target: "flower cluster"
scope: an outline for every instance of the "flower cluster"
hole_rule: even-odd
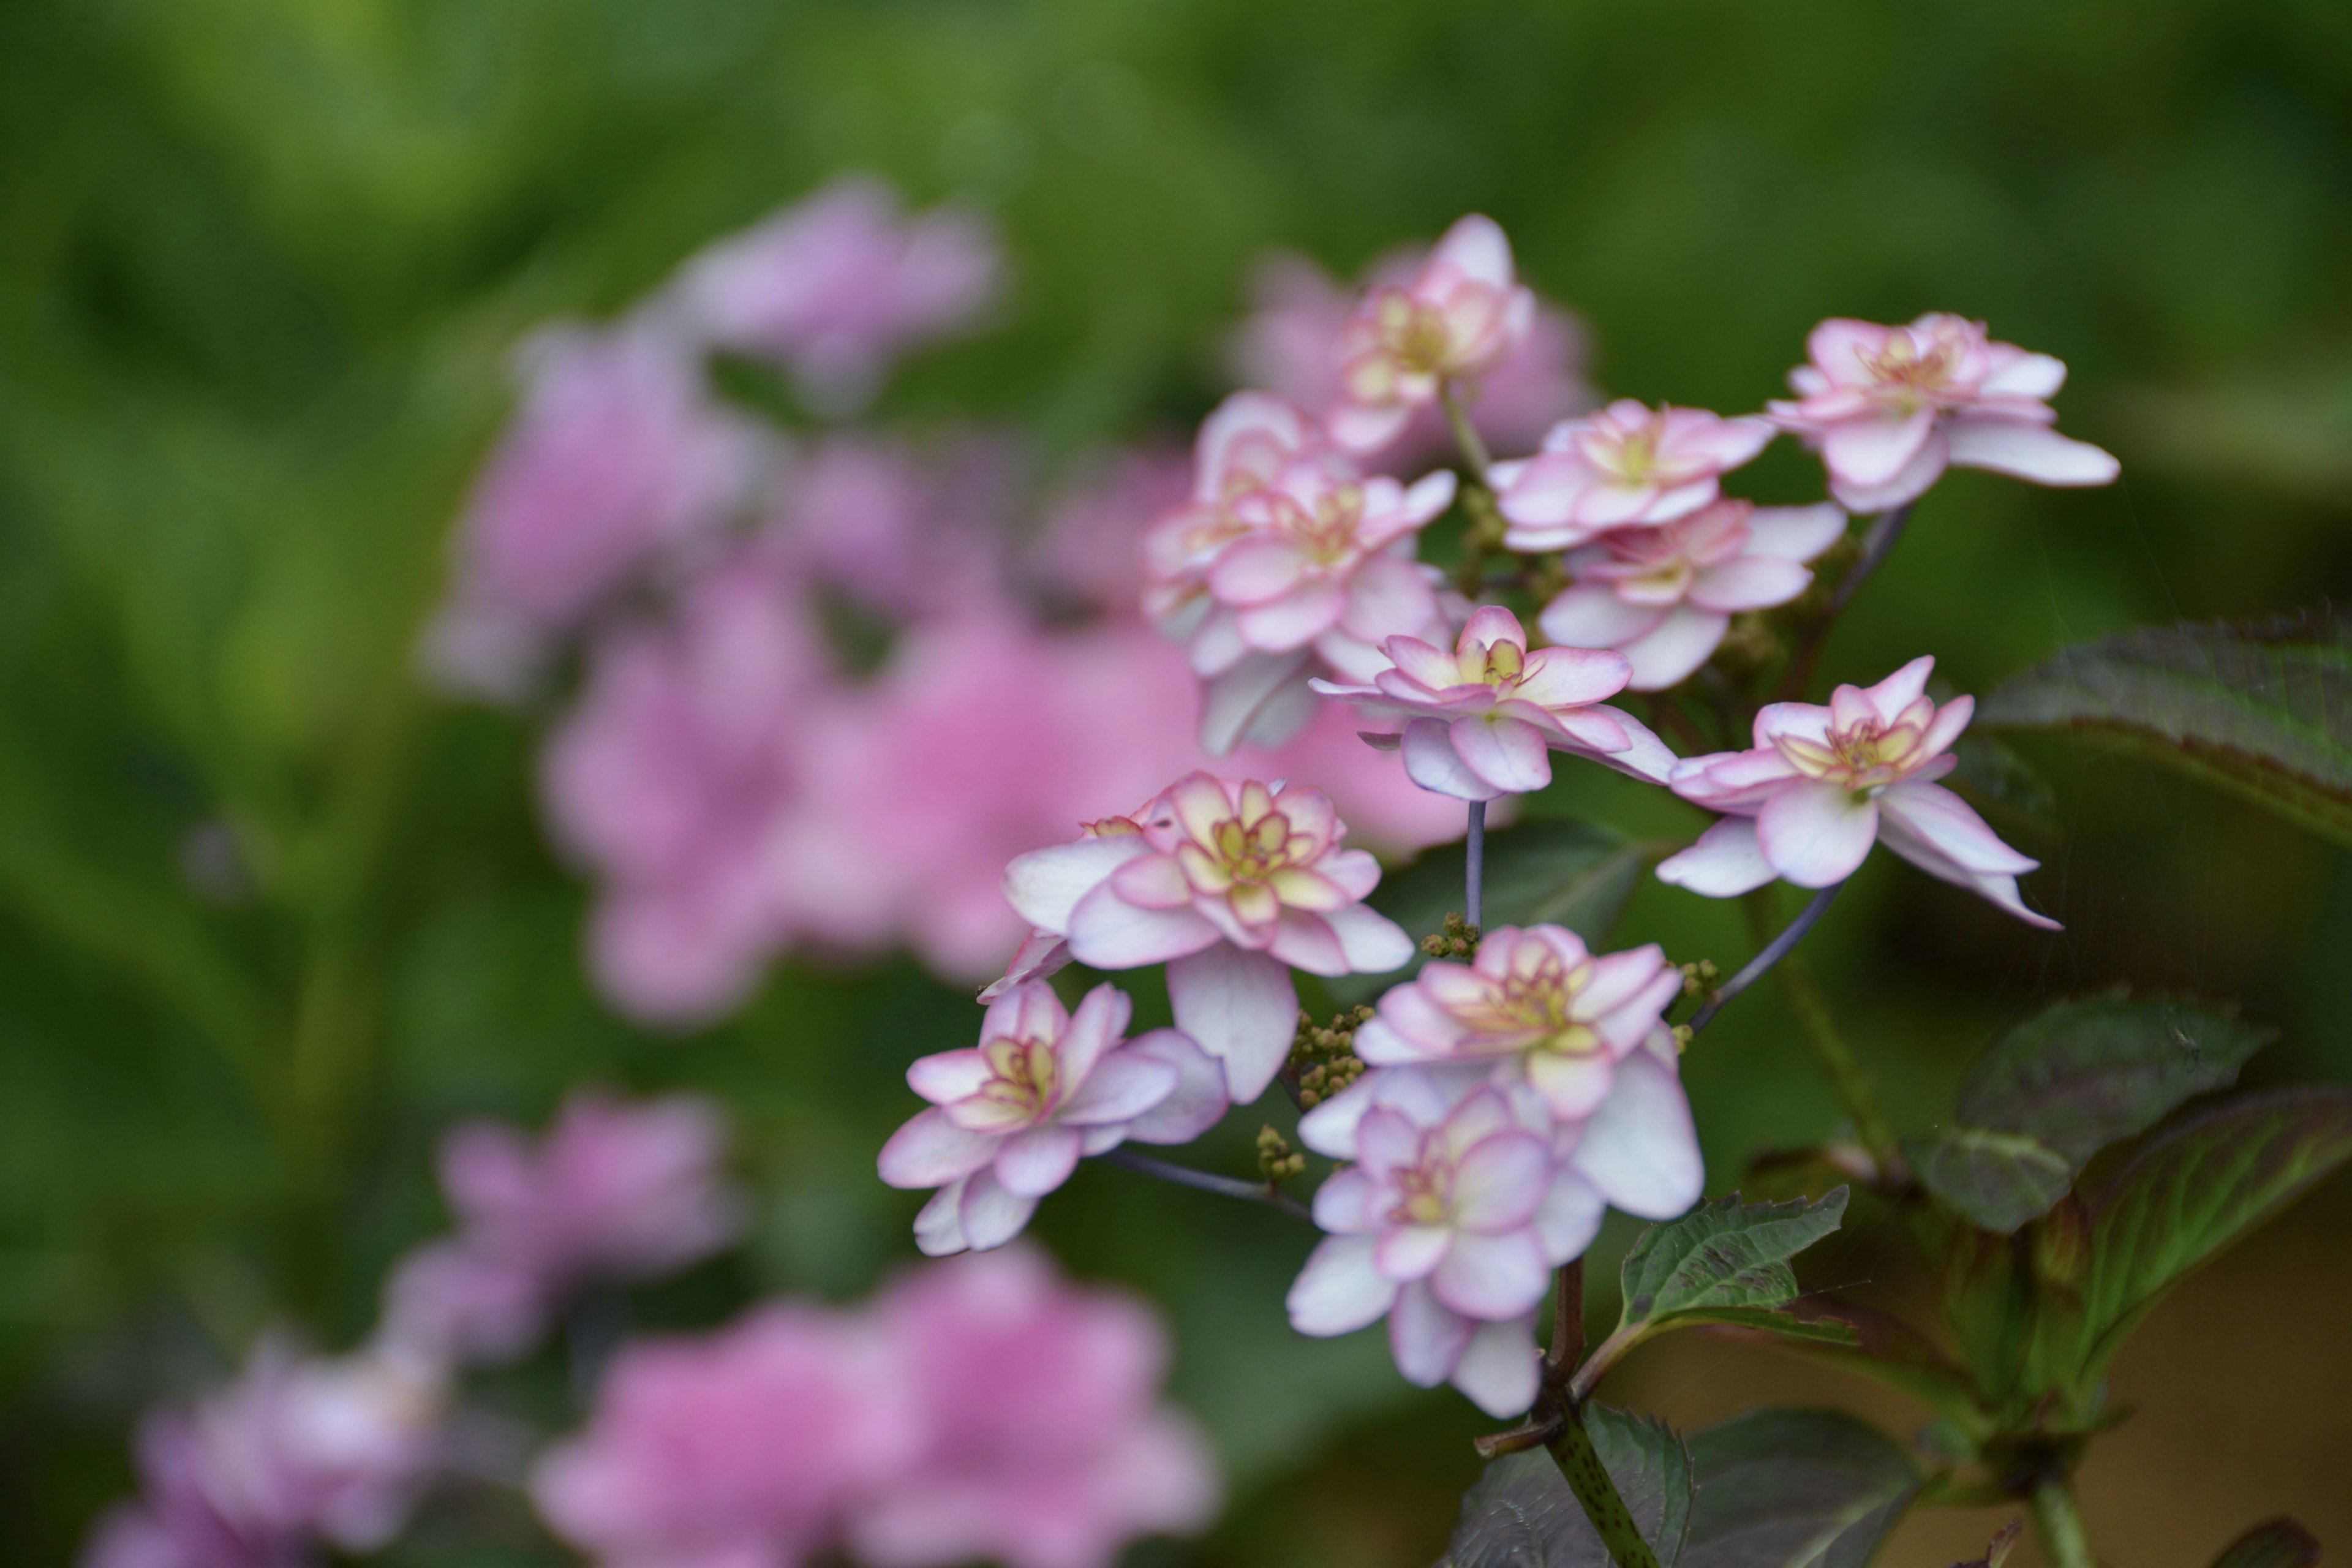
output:
[[[441,1147],[442,1186],[458,1223],[453,1237],[423,1244],[393,1268],[377,1326],[360,1348],[337,1357],[317,1354],[274,1332],[258,1341],[236,1379],[189,1410],[160,1409],[143,1424],[137,1452],[142,1494],[105,1515],[84,1548],[84,1568],[280,1568],[311,1560],[319,1544],[361,1552],[382,1547],[403,1529],[412,1506],[447,1458],[457,1375],[466,1364],[508,1360],[531,1347],[565,1296],[589,1281],[644,1281],[676,1270],[729,1245],[740,1227],[740,1201],[718,1177],[724,1131],[713,1108],[688,1096],[635,1104],[592,1092],[572,1097],[536,1148],[518,1129],[484,1121],[456,1128]]]
[[[1135,453],[1055,492],[1029,493],[1017,443],[989,432],[913,436],[841,426],[792,436],[733,412],[710,386],[714,351],[776,361],[821,416],[853,407],[906,349],[971,325],[1002,269],[986,226],[960,211],[906,216],[884,186],[851,179],[705,252],[616,325],[544,331],[520,358],[525,396],[460,519],[454,585],[423,654],[448,688],[508,701],[579,670],[542,757],[542,796],[553,837],[599,885],[586,945],[593,977],[614,1004],[646,1020],[694,1024],[737,1005],[776,953],[797,948],[860,955],[906,942],[945,978],[974,982],[998,971],[1022,934],[995,885],[1003,861],[1113,800],[1131,800],[1207,758],[1180,717],[1196,700],[1185,657],[1144,624],[1138,540],[1153,517],[1184,494],[1184,479],[1158,454]],[[1448,814],[1360,748],[1335,712],[1244,760],[1267,776],[1312,770],[1377,846],[1407,851],[1449,836]],[[1323,526],[1364,521],[1360,561],[1303,563],[1288,610],[1257,594],[1252,626],[1327,603],[1331,584],[1380,582],[1429,605],[1426,580],[1371,541],[1396,521],[1395,481],[1317,489],[1302,476],[1296,496],[1257,512],[1311,542]],[[1222,708],[1206,716],[1222,751],[1239,737]]]
[[[680,1563],[747,1563],[786,1568],[843,1547],[869,1568],[939,1568],[982,1558],[1017,1568],[1108,1568],[1129,1541],[1145,1533],[1191,1533],[1214,1517],[1220,1485],[1207,1447],[1188,1420],[1157,1400],[1166,1364],[1165,1335],[1148,1308],[1121,1295],[1066,1284],[1040,1255],[1019,1248],[909,1271],[856,1310],[774,1303],[701,1339],[642,1341],[614,1358],[586,1429],[541,1458],[530,1484],[540,1511],[556,1533],[608,1568]]]

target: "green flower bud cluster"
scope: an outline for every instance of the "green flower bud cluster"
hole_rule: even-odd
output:
[[[1271,1186],[1303,1175],[1306,1165],[1305,1157],[1271,1124],[1263,1126],[1256,1141],[1258,1167],[1264,1180]]]
[[[1480,928],[1471,924],[1460,913],[1450,913],[1445,916],[1443,931],[1423,939],[1420,944],[1424,953],[1436,958],[1466,959],[1475,956],[1481,935]]]
[[[1354,1083],[1366,1068],[1351,1050],[1355,1030],[1376,1016],[1370,1006],[1360,1005],[1334,1016],[1328,1026],[1318,1025],[1303,1009],[1286,1068],[1297,1089],[1299,1105],[1308,1110]]]

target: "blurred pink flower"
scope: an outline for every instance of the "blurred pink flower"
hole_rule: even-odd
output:
[[[1503,1417],[1526,1409],[1538,1390],[1532,1322],[1554,1266],[1581,1254],[1598,1229],[1604,1204],[1589,1185],[1553,1157],[1550,1123],[1538,1104],[1456,1073],[1443,1078],[1413,1070],[1370,1074],[1354,1089],[1353,1114],[1335,1129],[1327,1114],[1308,1145],[1353,1163],[1328,1179],[1315,1195],[1315,1220],[1331,1235],[1316,1247],[1287,1296],[1293,1327],[1318,1338],[1350,1332],[1388,1316],[1392,1353],[1406,1380],[1424,1387],[1450,1381],[1489,1413]]]
[[[457,1364],[498,1364],[527,1353],[544,1331],[551,1304],[549,1283],[526,1261],[499,1259],[460,1238],[433,1241],[411,1249],[390,1270],[382,1293],[382,1336],[409,1353]]]
[[[853,412],[872,398],[894,361],[910,347],[967,329],[994,299],[1001,286],[1002,255],[992,226],[979,214],[948,205],[909,217],[897,192],[881,179],[853,175],[841,178],[742,233],[717,241],[687,265],[674,287],[677,308],[691,328],[719,345],[784,360],[808,404],[826,414]]]
[[[882,1291],[876,1307],[919,1410],[924,1438],[912,1458],[849,1512],[850,1548],[870,1568],[937,1568],[982,1559],[1015,1568],[1109,1568],[1128,1542],[1145,1533],[1192,1534],[1214,1518],[1220,1488],[1213,1454],[1190,1421],[1157,1399],[1167,1363],[1166,1335],[1150,1308],[1120,1293],[1071,1287],[1034,1250],[1016,1248],[908,1271]]]
[[[1789,604],[1810,587],[1813,576],[1806,564],[1844,536],[1846,515],[1832,502],[1800,508],[1757,508],[1746,500],[1726,499],[1660,526],[1612,530],[1567,554],[1565,564],[1577,581],[1545,606],[1538,622],[1549,640],[1567,647],[1617,649],[1633,666],[1628,689],[1654,692],[1675,686],[1704,665],[1722,641],[1733,613]]]
[[[236,1380],[187,1412],[157,1412],[143,1424],[138,1446],[142,1496],[104,1516],[83,1548],[83,1568],[288,1568],[315,1561],[319,1542],[362,1552],[382,1547],[401,1527],[436,1458],[445,1391],[436,1371],[385,1353],[325,1358],[305,1354],[279,1337],[260,1341]]]
[[[1404,722],[1400,744],[1408,775],[1424,790],[1475,802],[1543,788],[1550,783],[1549,749],[1563,750],[1651,782],[1664,782],[1675,759],[1661,741],[1630,715],[1600,701],[1625,687],[1631,667],[1621,654],[1560,647],[1529,652],[1523,626],[1508,610],[1488,605],[1473,614],[1452,654],[1408,636],[1390,638],[1385,647],[1393,664],[1367,686],[1312,681],[1314,690],[1349,702],[1375,719]]]
[[[1841,685],[1827,707],[1799,703],[1769,704],[1755,718],[1756,749],[1686,759],[1676,765],[1671,784],[1676,794],[1724,816],[1692,846],[1658,866],[1661,879],[1711,897],[1733,897],[1780,877],[1807,889],[1829,887],[1853,875],[1877,840],[1933,876],[1969,889],[2032,924],[2055,930],[2059,924],[2026,908],[2014,879],[2039,864],[2005,845],[1961,798],[1934,782],[1958,764],[1949,751],[1973,715],[1973,699],[1964,696],[1940,708],[1924,694],[1934,659],[1923,656],[1868,689]]]
[[[1852,512],[1884,511],[1916,500],[1949,465],[1989,469],[2051,486],[2095,486],[2112,482],[2120,469],[2115,457],[2094,446],[2060,436],[2048,401],[2063,384],[2066,366],[2055,358],[1990,340],[1985,324],[1947,313],[1928,313],[1903,328],[1834,318],[1819,324],[1807,340],[1810,362],[1789,374],[1798,399],[1769,404],[1769,418],[1819,450],[1830,473],[1832,496]]]
[[[1596,958],[1575,932],[1552,924],[1523,929],[1504,926],[1484,934],[1472,965],[1431,961],[1412,983],[1392,988],[1381,1000],[1378,1016],[1357,1031],[1357,1051],[1361,1059],[1377,1067],[1468,1061],[1490,1066],[1498,1083],[1525,1081],[1542,1096],[1553,1117],[1562,1123],[1588,1117],[1609,1097],[1616,1063],[1639,1049],[1681,990],[1682,977],[1655,943]]]
[[[592,968],[603,992],[626,1012],[650,1020],[693,1023],[727,1010],[754,984],[762,961],[792,936],[800,913],[770,873],[768,851],[801,790],[804,737],[813,713],[831,705],[834,673],[797,597],[766,568],[738,556],[692,585],[668,626],[621,628],[597,647],[583,693],[549,741],[542,761],[542,793],[554,832],[603,881],[590,935]]]
[[[1108,984],[1095,986],[1072,1015],[1047,984],[1016,985],[988,1005],[977,1047],[924,1056],[908,1068],[908,1083],[932,1105],[901,1127],[880,1152],[881,1179],[898,1188],[940,1188],[916,1223],[921,1250],[935,1256],[1001,1247],[1024,1227],[1041,1198],[1067,1181],[1082,1156],[1104,1153],[1131,1137],[1149,1142],[1188,1142],[1219,1121],[1226,1108],[1222,1074],[1189,1038],[1173,1029],[1156,1030],[1129,1043],[1122,1038],[1132,1008],[1129,997]]]
[[[1260,781],[1234,782],[1196,772],[1179,780],[1137,816],[1141,834],[1091,837],[1020,856],[1004,869],[1004,897],[1034,927],[1064,934],[1076,960],[1100,969],[1123,969],[1165,963],[1176,1025],[1224,1066],[1232,1100],[1244,1104],[1263,1093],[1286,1057],[1296,1028],[1297,998],[1286,965],[1322,974],[1389,972],[1410,961],[1413,943],[1401,929],[1360,902],[1378,882],[1381,869],[1370,853],[1339,847],[1346,830],[1327,796],[1311,789],[1276,790]]]
[[[450,599],[429,631],[424,655],[428,668],[445,686],[469,694],[511,700],[534,679],[551,644],[668,551],[715,525],[746,499],[761,463],[761,439],[751,426],[724,412],[709,398],[691,350],[645,321],[604,329],[563,325],[537,333],[517,355],[525,388],[522,404],[469,495],[456,540],[457,571]]]
[[[1186,504],[1193,487],[1193,461],[1182,453],[1150,447],[1114,452],[1055,500],[1025,563],[1029,574],[1062,605],[1079,606],[1108,616],[1130,616],[1149,587],[1142,548],[1146,531],[1156,520]]]
[[[1488,472],[1508,527],[1505,546],[1523,552],[1556,550],[1581,544],[1607,529],[1670,522],[1712,502],[1719,494],[1719,476],[1753,459],[1772,438],[1773,428],[1759,417],[1724,418],[1706,411],[1662,405],[1654,411],[1633,400],[1622,399],[1584,418],[1564,422],[1546,435],[1541,451],[1529,459],[1495,464]]]
[[[1281,251],[1264,258],[1254,271],[1250,289],[1252,313],[1235,333],[1229,353],[1235,375],[1245,384],[1263,387],[1301,407],[1326,416],[1342,397],[1339,341],[1358,298],[1306,257]],[[1492,450],[1516,450],[1532,447],[1553,424],[1591,406],[1596,395],[1582,375],[1586,351],[1582,328],[1571,314],[1538,300],[1525,338],[1476,384],[1471,422]],[[1381,467],[1395,472],[1449,450],[1453,439],[1434,407],[1423,407],[1380,458]],[[1426,249],[1414,248],[1383,257],[1365,275],[1366,288],[1408,286],[1426,258]]]
[[[1339,342],[1341,399],[1325,421],[1335,439],[1352,452],[1374,452],[1400,437],[1417,411],[1435,404],[1444,383],[1474,381],[1493,371],[1525,340],[1534,321],[1535,298],[1517,279],[1508,241],[1498,225],[1478,214],[1459,219],[1440,240],[1415,277],[1403,287],[1376,285],[1343,324]]]
[[[640,1340],[620,1350],[604,1376],[588,1427],[542,1457],[531,1479],[532,1500],[552,1531],[605,1568],[794,1568],[830,1543],[844,1508],[906,1464],[924,1439],[900,1357],[870,1323],[820,1309],[782,1303],[759,1309],[715,1334],[698,1339]]]

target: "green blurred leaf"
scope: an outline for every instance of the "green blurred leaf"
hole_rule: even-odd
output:
[[[1624,1303],[1617,1332],[1639,1331],[1685,1314],[1727,1309],[1772,1309],[1794,1300],[1800,1292],[1789,1258],[1838,1228],[1847,1203],[1847,1189],[1839,1186],[1814,1204],[1799,1199],[1779,1204],[1742,1205],[1737,1194],[1696,1208],[1681,1219],[1644,1229],[1627,1255],[1620,1270]]]
[[[2092,1205],[2091,1258],[2084,1293],[2084,1335],[2077,1365],[2078,1382],[2095,1381],[2137,1322],[2182,1278],[2273,1215],[2316,1182],[2352,1158],[2352,1089],[2328,1087],[2283,1089],[2252,1095],[2217,1107],[2162,1133],[2137,1153],[2096,1195]]]
[[[2231,1545],[2215,1562],[2214,1568],[2314,1568],[2322,1559],[2322,1548],[2315,1537],[2292,1519],[2281,1517],[2253,1527]]]
[[[2144,629],[2072,648],[1996,688],[1978,710],[1981,724],[2010,730],[2061,730],[2082,733],[2237,794],[2339,843],[2352,845],[2352,624],[2330,609],[2257,625],[2220,624]]]
[[[1608,1568],[1612,1561],[1552,1457],[1540,1450],[1494,1460],[1463,1499],[1462,1514],[1440,1568]],[[1695,1484],[1691,1458],[1678,1435],[1663,1424],[1593,1403],[1582,1414],[1596,1451],[1644,1539],[1651,1542],[1663,1568],[1675,1568],[1691,1519]]]
[[[1863,1568],[1908,1507],[1922,1480],[1918,1469],[1902,1448],[1874,1428],[1851,1416],[1829,1411],[1762,1410],[1696,1434],[1688,1445],[1699,1484],[1681,1568]]]
[[[1605,939],[1630,895],[1643,864],[1643,847],[1609,828],[1576,819],[1545,819],[1492,832],[1486,838],[1484,913],[1486,929],[1549,922],[1564,925],[1596,946]],[[1447,914],[1464,910],[1465,847],[1458,843],[1433,848],[1403,870],[1385,879],[1370,901],[1417,938],[1437,931]],[[1384,975],[1349,975],[1328,982],[1328,994],[1342,1005],[1364,1000],[1386,989],[1406,972],[1402,970]]]
[[[1922,1183],[1937,1198],[1983,1229],[2006,1236],[2049,1211],[2070,1190],[2074,1172],[2064,1158],[2030,1136],[1964,1126],[1904,1143],[1906,1156]]]

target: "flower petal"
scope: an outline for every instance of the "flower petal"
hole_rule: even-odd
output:
[[[1516,1229],[1530,1222],[1550,1176],[1549,1153],[1544,1140],[1528,1132],[1507,1132],[1489,1136],[1477,1142],[1456,1163],[1454,1198],[1454,1225],[1462,1230],[1487,1235]]]
[[[1935,417],[1933,406],[1924,405],[1910,412],[1874,413],[1832,424],[1822,436],[1822,453],[1825,463],[1837,475],[1861,485],[1882,484],[1893,479],[1916,456],[1931,432]]]
[[[1561,1166],[1547,1190],[1535,1219],[1536,1230],[1550,1264],[1556,1268],[1583,1254],[1597,1235],[1607,1206],[1603,1195],[1570,1165]]]
[[[907,1078],[909,1086],[925,1100],[941,1105],[975,1094],[993,1075],[983,1054],[976,1048],[966,1048],[919,1058],[908,1069]]]
[[[1655,626],[1663,613],[1654,606],[1626,604],[1605,582],[1579,583],[1559,595],[1545,606],[1538,620],[1543,633],[1556,644],[1570,648],[1594,649],[1620,647]]]
[[[1123,834],[1111,837],[1086,839],[1020,855],[1007,866],[1003,881],[1004,897],[1016,911],[1034,927],[1056,933],[1066,933],[1071,912],[1078,900],[1103,882],[1123,863],[1150,852],[1150,847],[1138,835]]]
[[[987,1165],[995,1156],[1003,1140],[957,1126],[940,1108],[933,1107],[918,1113],[887,1140],[877,1159],[878,1174],[887,1185],[906,1189],[934,1187],[954,1182]]]
[[[959,1211],[959,1219],[966,1244],[973,1251],[990,1250],[1013,1240],[1025,1226],[1037,1206],[1038,1198],[1010,1194],[990,1171],[981,1171],[968,1179]]]
[[[1612,1058],[1602,1052],[1574,1056],[1538,1050],[1528,1057],[1525,1069],[1529,1085],[1542,1097],[1556,1119],[1570,1122],[1587,1117],[1609,1096],[1615,1076]]]
[[[1399,1289],[1390,1313],[1391,1351],[1402,1375],[1416,1386],[1433,1387],[1450,1377],[1475,1332],[1475,1323],[1440,1303],[1425,1282],[1416,1282]]]
[[[2063,436],[2042,425],[1962,418],[1951,424],[1945,434],[1953,465],[1996,471],[2047,486],[2072,487],[2096,486],[2113,482],[2121,470],[2118,459],[2100,447]]]
[[[1876,837],[1879,813],[1874,803],[1836,784],[1807,780],[1783,789],[1764,806],[1757,820],[1757,836],[1766,859],[1779,875],[1801,887],[1822,888],[1843,880],[1860,868]]]
[[[1373,1264],[1374,1237],[1367,1236],[1331,1237],[1316,1247],[1286,1296],[1286,1304],[1292,1327],[1303,1335],[1328,1337],[1351,1332],[1370,1325],[1390,1310],[1397,1297],[1397,1286],[1379,1274]]]
[[[1011,1195],[1034,1200],[1061,1186],[1076,1168],[1080,1153],[1081,1138],[1076,1129],[1050,1124],[1031,1129],[1002,1142],[993,1164],[995,1178]]]
[[[1374,1260],[1383,1277],[1402,1283],[1424,1279],[1439,1267],[1456,1239],[1456,1232],[1442,1225],[1405,1225],[1387,1226],[1380,1233]]]
[[[1367,906],[1359,903],[1326,912],[1319,917],[1337,937],[1349,973],[1384,974],[1399,970],[1410,963],[1418,947],[1399,924]]]
[[[1273,957],[1217,942],[1169,963],[1166,982],[1176,1026],[1223,1067],[1229,1098],[1236,1104],[1249,1103],[1261,1096],[1286,1058],[1297,1030],[1297,999],[1287,970]]]
[[[1613,1092],[1589,1121],[1570,1158],[1572,1165],[1617,1208],[1644,1218],[1664,1221],[1685,1213],[1704,1191],[1704,1169],[1686,1097],[1673,1069],[1639,1050],[1619,1064]]]
[[[1656,873],[1660,880],[1707,897],[1723,898],[1738,896],[1773,880],[1777,874],[1763,856],[1753,820],[1726,816],[1706,831],[1694,845],[1659,863]]]
[[[1728,626],[1728,616],[1683,605],[1665,612],[1647,633],[1624,642],[1620,648],[1633,668],[1628,688],[1637,691],[1660,691],[1680,684],[1707,661],[1721,643]]]
[[[1429,1279],[1429,1287],[1443,1305],[1469,1317],[1488,1321],[1510,1319],[1533,1310],[1541,1300],[1549,1282],[1549,1264],[1532,1229],[1519,1228],[1491,1235],[1459,1232]]]
[[[1218,941],[1217,930],[1192,910],[1163,910],[1140,908],[1119,898],[1115,889],[1102,886],[1083,898],[1072,912],[1069,933],[1071,951],[1079,962],[1098,969],[1125,969],[1167,962],[1201,950]]]
[[[927,1257],[944,1257],[966,1251],[968,1247],[961,1222],[961,1210],[967,1179],[961,1179],[940,1189],[918,1214],[913,1228],[919,1249]]]
[[[1849,521],[1843,509],[1829,501],[1803,507],[1757,508],[1747,521],[1749,536],[1745,553],[1808,563],[1829,549],[1844,536]]]
[[[1328,1232],[1338,1234],[1371,1233],[1377,1229],[1381,1216],[1377,1202],[1381,1190],[1367,1173],[1354,1168],[1334,1172],[1315,1192],[1312,1207],[1315,1223]]]
[[[1303,685],[1303,673],[1311,656],[1305,649],[1281,654],[1251,653],[1204,684],[1200,725],[1201,749],[1212,757],[1228,754],[1246,735],[1263,744],[1273,744],[1288,736],[1270,737],[1258,732],[1258,725],[1271,715],[1284,711],[1284,697]],[[1311,700],[1297,721],[1301,727],[1313,711]]]
[[[1454,720],[1448,729],[1453,752],[1472,774],[1498,793],[1528,793],[1546,787],[1550,783],[1551,772],[1544,734],[1522,720],[1495,714]]]
[[[1079,1089],[1056,1112],[1056,1120],[1070,1126],[1087,1126],[1131,1121],[1166,1100],[1178,1088],[1179,1075],[1174,1065],[1139,1054],[1131,1047],[1123,1047],[1102,1058]]]
[[[1799,597],[1811,583],[1811,570],[1794,561],[1765,554],[1743,554],[1702,569],[1693,578],[1687,602],[1702,610],[1730,613],[1782,605]]]
[[[1173,1027],[1150,1031],[1129,1042],[1122,1053],[1150,1058],[1171,1067],[1177,1081],[1170,1095],[1130,1122],[1127,1134],[1136,1142],[1158,1144],[1179,1144],[1192,1142],[1221,1121],[1229,1106],[1224,1068],[1189,1036]]]
[[[1457,1359],[1449,1382],[1493,1418],[1507,1419],[1523,1413],[1534,1403],[1539,1385],[1540,1359],[1534,1342],[1534,1318],[1531,1314],[1507,1321],[1479,1323]]]
[[[1445,721],[1435,719],[1415,719],[1403,730],[1402,750],[1408,777],[1421,788],[1466,801],[1491,801],[1505,793],[1475,773],[1456,752]]]

